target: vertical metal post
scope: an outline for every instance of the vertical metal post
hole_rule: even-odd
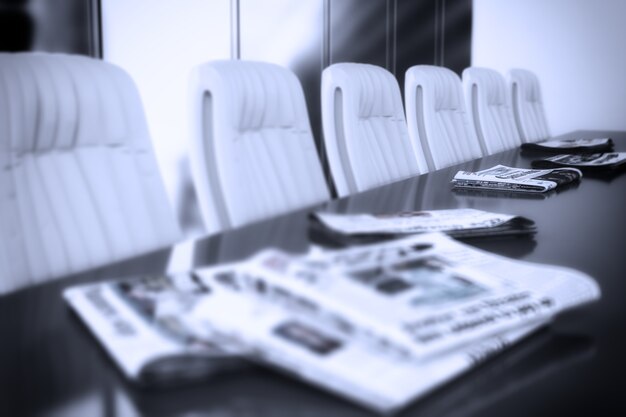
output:
[[[440,0],[435,0],[435,28],[434,51],[434,60],[433,65],[439,65],[439,50],[440,52],[439,43],[439,38],[440,30],[439,26],[440,18],[439,13],[440,9],[439,4],[440,6]]]
[[[385,21],[386,24],[385,29],[386,30],[385,37],[385,47],[386,57],[385,66],[388,71],[392,72],[392,29],[393,31],[392,22],[392,0],[386,0],[386,4]]]
[[[102,39],[101,0],[90,0],[88,3],[88,7],[89,37],[89,53],[91,57],[103,59],[103,54]]]
[[[435,11],[435,50],[434,65],[440,66],[444,66],[445,26],[445,0],[436,0]]]
[[[393,0],[393,16],[392,25],[393,29],[392,44],[392,68],[391,72],[396,75],[397,51],[397,0]]]
[[[446,38],[446,0],[441,0],[441,64],[442,68],[445,65],[444,60],[445,56]]]
[[[231,0],[231,59],[236,60],[241,59],[240,36],[240,0]]]
[[[386,0],[386,69],[395,75],[396,75],[396,59],[397,31],[397,0]]]
[[[332,64],[331,41],[332,32],[331,25],[331,0],[323,0],[322,9],[322,18],[323,22],[322,33],[322,55],[320,75],[324,69]],[[332,176],[331,174],[324,142],[321,137],[321,133],[322,129],[320,129],[320,137],[316,138],[317,148],[319,152],[320,161],[322,166],[324,175],[326,182],[329,187],[332,196],[336,197],[336,193]]]
[[[445,0],[441,0],[441,12],[440,17],[441,15],[440,34],[440,65],[444,67],[444,60],[445,54],[444,56],[445,46]]]
[[[331,45],[331,9],[330,0],[323,0],[323,31],[322,38],[323,36],[322,49],[322,70],[328,66],[332,64]]]

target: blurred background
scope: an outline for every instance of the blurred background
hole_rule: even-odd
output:
[[[135,80],[141,93],[158,160],[170,199],[188,236],[201,234],[203,229],[197,207],[186,155],[189,141],[188,76],[193,67],[208,60],[237,58],[273,62],[290,68],[298,75],[305,92],[313,131],[322,162],[326,159],[321,145],[320,82],[322,69],[335,62],[364,62],[382,66],[394,73],[402,87],[405,69],[418,64],[443,65],[459,73],[470,65],[491,67],[502,72],[515,67],[527,68],[537,74],[541,82],[548,121],[554,135],[579,129],[626,130],[626,49],[622,45],[626,29],[620,22],[626,14],[626,2],[619,0],[507,0],[91,0],[0,0],[0,51],[30,50],[75,53],[99,57],[123,67]]]

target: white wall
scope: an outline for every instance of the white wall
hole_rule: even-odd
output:
[[[188,235],[201,234],[202,225],[190,189],[192,183],[187,159],[190,128],[188,89],[190,70],[197,65],[212,60],[230,58],[231,34],[230,0],[102,0],[103,58],[122,67],[133,77],[141,93],[155,150],[172,205],[176,208],[181,224]],[[309,54],[317,39],[312,33],[321,33],[321,0],[298,1],[292,0],[242,0],[240,9],[241,17],[241,59],[270,61],[289,67],[300,60],[300,55]]]
[[[511,68],[526,68],[535,72],[540,79],[545,107],[552,134],[557,134],[579,129],[626,130],[626,0],[473,0],[472,66],[491,67],[504,73]]]
[[[102,33],[104,59],[122,67],[132,76],[141,94],[156,154],[172,205],[177,209],[181,223],[189,234],[196,234],[194,227],[201,227],[199,219],[188,218],[198,214],[190,211],[189,194],[191,183],[189,168],[185,159],[187,154],[190,128],[189,111],[189,75],[193,67],[204,62],[217,59],[228,59],[230,55],[230,0],[102,0]]]

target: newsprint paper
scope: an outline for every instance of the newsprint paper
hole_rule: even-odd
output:
[[[521,145],[522,149],[546,151],[559,152],[587,153],[590,152],[605,152],[613,150],[613,142],[611,138],[593,138],[591,139],[569,139],[551,140],[535,143],[525,143]]]
[[[120,281],[72,287],[63,294],[128,377],[137,380],[145,368],[168,357],[213,355],[218,358],[236,354],[279,369],[375,410],[386,413],[397,410],[548,322],[558,312],[600,298],[600,290],[595,281],[585,274],[566,268],[533,264],[509,259],[471,248],[438,233],[417,235],[396,241],[332,251],[317,250],[301,257],[270,249],[261,252],[246,262],[197,270],[191,273],[168,276],[149,276]]]
[[[474,172],[460,171],[454,176],[452,183],[454,188],[460,188],[484,190],[494,190],[528,192],[544,192],[552,190],[560,186],[574,182],[579,181],[582,176],[581,170],[573,168],[539,169],[530,169],[514,168],[501,165],[498,165],[482,171]]]
[[[466,237],[521,234],[526,234],[535,232],[534,224],[531,220],[515,215],[495,213],[469,208],[456,209],[412,211],[378,214],[344,214],[325,212],[317,212],[313,214],[325,227],[334,232],[346,235],[396,235],[435,232],[444,232],[450,236],[457,237]]]
[[[533,161],[532,165],[538,168],[571,167],[577,168],[583,170],[616,170],[626,166],[626,152],[614,152],[610,153],[601,153],[582,155],[572,155],[568,154],[558,155],[540,160]]]

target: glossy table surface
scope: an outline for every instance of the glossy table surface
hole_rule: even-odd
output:
[[[548,327],[398,413],[403,416],[522,416],[625,415],[626,329],[626,172],[608,177],[585,177],[579,185],[538,198],[507,195],[458,194],[450,189],[449,182],[458,169],[477,170],[500,164],[527,167],[538,155],[526,156],[515,149],[396,183],[313,208],[341,212],[388,212],[402,210],[467,207],[523,215],[534,220],[538,229],[536,237],[470,241],[475,246],[515,258],[576,268],[596,278],[604,292],[600,301],[561,315]],[[171,253],[170,248],[0,297],[0,416],[183,416],[349,416],[372,415],[368,411],[332,395],[274,371],[245,363],[234,370],[221,372],[196,383],[157,389],[140,388],[125,380],[96,341],[59,296],[65,287],[79,283],[164,271]],[[196,241],[192,260],[197,266],[242,259],[265,247],[276,246],[294,252],[305,251],[312,237],[308,221],[311,208]],[[575,137],[613,137],[618,151],[626,151],[626,132],[576,132]]]

